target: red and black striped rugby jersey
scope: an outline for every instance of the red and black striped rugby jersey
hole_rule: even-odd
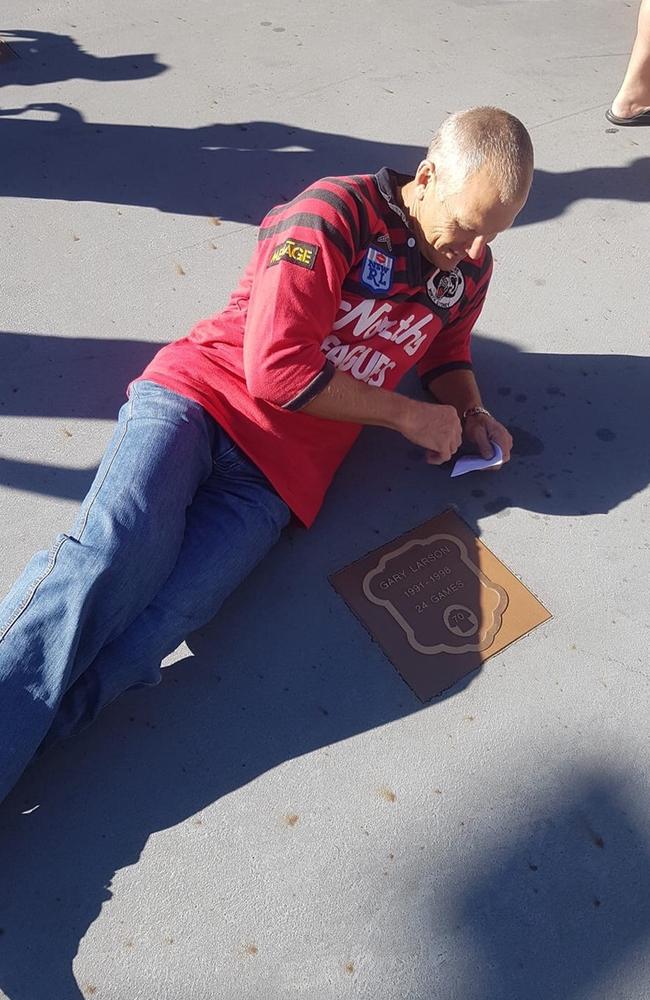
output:
[[[411,178],[383,168],[378,174],[327,178],[315,182],[290,202],[271,209],[260,225],[257,247],[240,283],[223,312],[201,322],[186,337],[162,349],[141,375],[201,403],[263,472],[305,525],[312,524],[332,477],[360,431],[359,425],[327,420],[300,411],[326,385],[337,369],[371,385],[392,390],[414,364],[425,382],[447,370],[471,367],[470,334],[480,312],[492,271],[489,247],[479,261],[463,260],[453,272],[439,272],[421,256],[396,193]]]

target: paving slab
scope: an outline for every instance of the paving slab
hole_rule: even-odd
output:
[[[514,428],[518,454],[503,472],[451,479],[388,430],[364,430],[312,531],[294,528],[215,620],[171,656],[158,689],[128,695],[105,712],[94,728],[31,767],[0,809],[0,996],[9,1000],[269,1000],[549,1000],[647,1000],[650,939],[648,500],[650,130],[614,130],[603,117],[624,71],[635,28],[636,5],[616,0],[417,0],[359,4],[246,0],[238,6],[161,0],[37,4],[5,0],[3,37],[17,57],[0,63],[0,190],[3,211],[0,388],[0,586],[5,592],[32,553],[70,523],[110,435],[125,386],[157,349],[224,304],[255,243],[255,226],[266,209],[325,173],[413,168],[445,113],[480,103],[505,106],[529,125],[536,150],[536,180],[529,204],[514,229],[495,242],[495,279],[476,333],[476,363],[488,406]],[[418,701],[327,581],[330,574],[451,505],[554,615],[549,621],[426,707]]]

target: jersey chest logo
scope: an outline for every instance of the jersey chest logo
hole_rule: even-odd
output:
[[[361,277],[361,282],[375,292],[388,292],[391,286],[394,261],[393,257],[371,246],[367,251],[363,261]]]
[[[458,302],[462,296],[465,288],[465,282],[463,274],[458,267],[449,272],[439,272],[427,281],[427,293],[435,305],[442,308],[450,308]]]

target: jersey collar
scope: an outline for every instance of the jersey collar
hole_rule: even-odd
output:
[[[412,176],[395,171],[387,167],[383,167],[374,175],[377,187],[388,207],[400,220],[407,231],[405,242],[405,251],[407,259],[408,279],[410,285],[419,285],[424,283],[436,269],[430,262],[424,260],[418,249],[408,218],[402,206],[399,191],[404,185],[413,180]]]

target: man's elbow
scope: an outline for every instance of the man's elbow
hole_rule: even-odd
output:
[[[333,364],[328,361],[320,371],[310,377],[310,372],[297,379],[279,379],[276,374],[257,367],[245,372],[247,390],[254,399],[290,411],[299,411],[321,393],[331,380],[336,370]]]
[[[286,391],[276,378],[269,377],[268,373],[258,367],[249,370],[245,370],[245,378],[247,389],[251,397],[257,401],[262,402],[276,406],[282,407],[286,401]]]

